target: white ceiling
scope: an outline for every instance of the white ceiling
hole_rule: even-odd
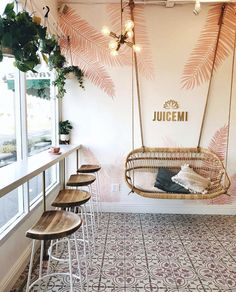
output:
[[[134,0],[134,3],[138,5],[138,4],[151,5],[157,5],[164,6],[167,8],[172,8],[176,5],[193,4],[193,6],[196,1],[197,0]],[[58,0],[59,3],[72,4],[92,5],[97,5],[101,4],[101,5],[113,3],[119,3],[122,1],[120,0]],[[200,3],[236,3],[236,0],[200,0]],[[124,4],[129,2],[129,0],[122,0]]]
[[[140,4],[158,4],[168,3],[181,4],[191,3],[195,3],[195,0],[173,0],[175,1],[169,0],[134,0],[135,3]],[[97,4],[116,3],[120,3],[120,0],[65,0],[63,1],[59,1],[57,2],[69,3],[80,4],[78,3],[85,4]],[[226,3],[224,2],[236,3],[236,0],[200,0],[201,3]],[[130,2],[127,0],[123,0],[123,3]]]

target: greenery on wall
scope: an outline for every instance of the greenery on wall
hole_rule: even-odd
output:
[[[83,81],[84,74],[80,68],[76,66],[70,66],[68,67],[64,67],[60,69],[57,70],[57,76],[54,82],[54,85],[57,86],[58,90],[58,92],[57,97],[60,98],[64,97],[65,92],[66,94],[65,86],[66,78],[69,73],[73,73],[77,80],[78,80],[80,88],[84,88]]]

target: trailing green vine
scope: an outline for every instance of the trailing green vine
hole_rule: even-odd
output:
[[[59,98],[63,98],[66,92],[65,88],[66,78],[67,74],[72,73],[73,73],[79,83],[79,86],[84,89],[84,84],[83,86],[84,78],[83,80],[84,75],[81,69],[77,66],[70,66],[66,67],[60,68],[57,70],[57,76],[54,82],[53,83],[58,89],[57,97]]]

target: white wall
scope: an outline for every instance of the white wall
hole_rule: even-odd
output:
[[[221,201],[156,200],[143,198],[135,194],[128,195],[129,190],[124,182],[124,165],[125,157],[131,149],[131,67],[105,67],[115,83],[116,96],[112,99],[87,79],[85,83],[85,90],[80,89],[74,80],[67,80],[67,93],[63,101],[63,119],[69,119],[74,127],[72,134],[72,143],[81,143],[84,147],[82,154],[82,162],[96,162],[102,164],[102,190],[103,208],[107,211],[181,213],[235,214],[235,203],[234,198],[230,201],[224,200],[224,207]],[[140,77],[144,123],[144,138],[146,146],[197,146],[199,130],[207,91],[207,83],[188,91],[181,88],[180,81],[184,66],[196,44],[207,17],[209,6],[205,5],[198,17],[192,14],[193,5],[181,5],[170,8],[146,5],[145,10],[145,16],[147,27],[147,32],[150,40],[153,64],[155,69],[155,78],[152,82]],[[209,109],[207,113],[207,119],[203,136],[203,146],[207,146],[217,130],[227,124],[231,67],[232,55],[222,63],[214,76],[211,92]],[[179,102],[181,109],[189,112],[189,121],[185,123],[171,123],[163,122],[157,123],[152,121],[153,111],[162,110],[164,102],[169,99],[173,99]],[[69,5],[84,19],[99,31],[104,24],[108,24],[106,12],[104,6],[99,6],[99,14],[95,12],[98,6],[84,5]],[[229,167],[230,176],[236,173],[235,161],[236,157],[235,148],[235,121],[236,117],[232,115],[230,136]],[[120,192],[110,192],[113,183],[120,185]],[[138,126],[136,126],[136,146],[140,146]],[[233,106],[233,112],[235,108],[236,88],[234,83]],[[75,171],[73,166],[71,172]]]

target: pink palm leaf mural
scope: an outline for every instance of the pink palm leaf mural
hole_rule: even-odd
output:
[[[225,125],[216,131],[210,142],[208,147],[210,151],[214,153],[223,161],[225,160],[228,135],[228,125]],[[228,192],[231,196],[226,195],[222,195],[218,197],[208,201],[208,204],[220,205],[227,204],[232,204],[232,203],[236,198],[236,174],[234,174],[231,178],[231,186]]]
[[[85,72],[85,76],[93,83],[110,96],[115,96],[115,91],[114,84],[111,78],[105,68],[105,65],[110,66],[121,66],[127,64],[127,60],[121,56],[117,58],[112,57],[108,49],[108,40],[99,32],[86,21],[81,18],[74,10],[68,7],[65,13],[60,14],[59,23],[60,27],[64,35],[70,37],[70,49],[68,46],[68,42],[62,39],[60,44],[63,52],[67,57],[68,62],[72,56],[73,65],[77,65]],[[70,50],[72,55],[70,57]]]
[[[218,24],[221,13],[222,5],[220,4],[216,4],[211,6],[210,10],[209,10],[206,23],[201,33],[198,41],[189,59],[185,65],[181,80],[182,88],[188,89],[192,89],[206,82],[210,79],[212,65],[214,57],[214,53],[216,44],[219,26]],[[216,70],[222,63],[231,53],[233,49],[234,45],[234,36],[236,25],[236,17],[235,12],[236,4],[226,4],[226,6],[223,17],[223,22],[220,35],[219,40],[214,70]]]
[[[229,192],[228,193],[232,196],[230,197],[234,197],[235,200],[236,196],[236,175],[235,173],[232,177],[231,175],[231,185],[229,189]]]
[[[117,157],[118,164],[108,165],[102,165],[102,167],[99,174],[100,174],[100,184],[101,198],[103,202],[119,202],[121,198],[120,199],[120,194],[115,193],[111,193],[111,180],[113,183],[117,183],[121,184],[122,183],[123,175],[122,177],[123,171],[122,173],[121,159]],[[82,151],[83,163],[81,164],[101,164],[95,155],[89,148],[84,147],[80,150]]]
[[[228,191],[228,194],[230,195],[222,195],[213,199],[207,203],[215,205],[217,205],[232,204],[236,199],[236,174],[234,174],[234,175],[230,177],[231,183],[231,185]]]
[[[150,80],[154,79],[154,68],[152,59],[151,54],[151,50],[150,43],[148,37],[147,30],[145,22],[145,18],[144,11],[145,13],[144,5],[136,5],[134,8],[135,35],[136,39],[136,43],[141,45],[142,51],[137,54],[138,63],[138,67],[140,72],[146,79]],[[108,14],[110,21],[111,28],[115,33],[120,34],[121,30],[121,26],[120,5],[118,4],[108,4],[107,7]],[[130,10],[129,6],[124,7],[123,19],[125,23],[125,20],[131,19],[130,14]],[[131,49],[125,46],[124,45],[122,49],[125,55],[125,51],[129,57],[130,62],[131,60],[130,55],[127,51]]]
[[[76,50],[72,50],[71,53],[73,64],[78,66],[82,69],[85,74],[86,77],[95,85],[101,88],[107,95],[112,97],[115,96],[115,87],[113,82],[111,78],[107,72],[104,66],[102,65],[97,61],[89,60],[88,62],[88,57],[86,53],[84,52],[79,54],[78,55]],[[70,57],[68,52],[64,49],[62,49],[62,51],[67,58],[68,60]]]
[[[228,136],[228,125],[226,125],[224,126],[218,130],[216,132],[212,138],[208,146],[209,150],[216,154],[221,160],[222,161],[224,161],[226,153],[226,149]]]
[[[86,21],[79,16],[72,8],[68,7],[66,13],[61,14],[59,20],[59,24],[61,29],[65,36],[70,36],[71,42],[71,48],[77,51],[78,54],[82,53],[86,53],[90,59],[94,61],[101,62],[102,65],[113,66],[121,66],[126,64],[121,57],[115,58],[111,56],[108,47],[108,39],[103,34],[93,27]]]

